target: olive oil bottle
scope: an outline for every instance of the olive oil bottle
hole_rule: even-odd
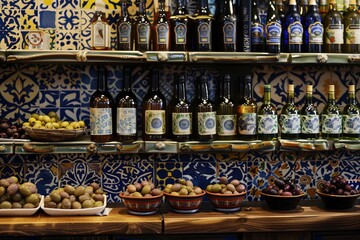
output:
[[[271,103],[271,89],[270,85],[265,85],[264,88],[264,97],[263,104],[260,106],[257,117],[257,125],[258,139],[263,140],[272,140],[277,137],[278,133],[278,118],[274,104]]]
[[[342,131],[342,119],[340,110],[336,103],[335,98],[335,86],[333,85],[329,85],[328,96],[328,102],[325,106],[321,114],[321,134],[322,138],[329,139],[339,139],[341,135]]]

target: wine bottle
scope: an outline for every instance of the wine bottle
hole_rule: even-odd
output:
[[[296,0],[290,0],[289,3],[288,7],[288,11],[285,18],[285,24],[283,30],[283,34],[285,47],[285,51],[292,53],[301,53],[302,51],[303,35],[303,27],[301,21],[301,17],[298,10],[296,3]]]
[[[212,29],[213,19],[210,13],[208,6],[208,1],[206,0],[200,0],[200,3],[196,12],[193,17],[193,21],[195,29],[194,28],[195,36],[195,50],[200,51],[211,51],[212,49]]]
[[[213,103],[209,98],[208,87],[208,79],[206,75],[202,75],[200,79],[201,79],[200,86],[200,100],[198,104],[195,108],[194,117],[194,122],[193,126],[196,125],[195,139],[202,141],[211,141],[215,139],[216,133],[216,114],[215,107]]]
[[[313,86],[311,85],[307,85],[306,90],[306,102],[301,112],[301,137],[304,139],[317,139],[319,138],[320,126],[320,122],[318,112],[316,107],[313,103]]]
[[[321,16],[322,19],[324,19],[324,18],[328,12],[328,5],[327,0],[319,0],[319,12]]]
[[[225,52],[236,52],[237,42],[237,36],[236,32],[237,26],[237,19],[234,13],[233,5],[233,1],[231,0],[224,0],[224,9],[220,17],[220,29],[221,37],[222,41],[220,41],[221,45],[221,50]]]
[[[237,121],[236,120],[236,107],[231,97],[231,78],[229,74],[225,74],[223,80],[223,93],[221,98],[218,102],[216,109],[217,109],[216,114],[217,124],[216,122],[217,130],[217,139],[222,140],[231,140],[235,139],[237,127],[236,126]]]
[[[284,139],[297,139],[299,138],[300,130],[300,115],[299,111],[295,105],[294,98],[294,85],[289,83],[288,88],[288,97],[286,105],[283,108],[281,112],[280,119],[280,126],[281,138]]]
[[[152,71],[151,85],[147,94],[143,97],[143,140],[148,141],[158,141],[165,140],[166,136],[166,101],[164,95],[160,92],[159,85],[159,73],[157,68],[154,68]]]
[[[192,133],[192,118],[191,107],[190,103],[186,100],[186,93],[185,76],[180,74],[178,81],[177,94],[178,94],[173,102],[172,107],[172,131],[173,139],[177,141],[189,141]]]
[[[340,110],[338,106],[336,105],[335,96],[335,89],[334,85],[329,85],[328,98],[328,102],[325,106],[321,114],[321,130],[322,138],[329,139],[336,139],[340,138],[342,130],[342,120]]]
[[[177,2],[178,4],[176,9],[173,14],[170,18],[171,24],[171,46],[172,50],[177,51],[187,51],[189,48],[188,33],[190,32],[188,31],[189,25],[189,14],[185,5],[185,0],[178,0]]]
[[[336,4],[336,0],[330,0],[329,3],[329,10],[325,17],[323,21],[325,33],[324,36],[324,51],[328,53],[341,53],[342,51],[342,46],[344,42],[343,29],[343,21],[342,16],[338,10],[337,9]]]
[[[140,0],[139,3],[139,14],[138,14],[135,26],[136,33],[135,44],[135,50],[140,51],[142,52],[151,50],[150,47],[150,34],[151,36],[150,22],[146,14],[146,9],[145,4],[146,0]]]
[[[132,142],[137,140],[137,100],[135,95],[132,91],[131,86],[131,75],[130,68],[125,66],[123,72],[123,89],[118,95],[116,99],[117,122],[117,126],[116,139],[122,142]]]
[[[301,0],[300,3],[299,9],[299,13],[301,17],[302,21],[301,21],[303,24],[303,19],[304,19],[308,11],[308,7],[309,1],[307,0]]]
[[[262,23],[258,12],[257,5],[257,1],[253,1],[252,9],[251,24],[251,51],[254,52],[262,52],[265,50],[264,46],[265,42],[264,37],[264,27]]]
[[[166,15],[165,8],[165,0],[160,0],[158,1],[159,5],[158,12],[156,19],[154,21],[154,35],[153,33],[154,39],[154,47],[154,51],[169,51],[170,49],[170,32],[169,27],[170,29],[170,24],[169,20]]]
[[[257,140],[257,121],[256,123],[257,117],[257,107],[256,103],[253,99],[252,92],[252,82],[251,75],[245,75],[245,89],[243,98],[241,99],[237,109],[237,119],[238,131],[241,140]]]
[[[282,28],[285,24],[285,20],[286,16],[284,8],[284,5],[282,0],[276,0],[275,3],[275,8],[278,13],[280,20]],[[280,50],[281,52],[285,52],[284,35],[282,30],[281,37],[281,43]]]
[[[278,117],[277,115],[275,106],[271,103],[271,89],[270,85],[265,85],[264,88],[264,99],[263,103],[260,107],[257,116],[257,127],[258,139],[261,140],[272,140],[277,137],[278,133]]]
[[[102,7],[103,3],[99,0],[96,0],[95,5],[95,13],[93,17],[90,22],[91,28],[91,48],[94,50],[106,50],[110,49],[110,26],[107,19],[105,14],[102,10],[103,6]]]
[[[350,0],[349,8],[344,18],[345,39],[344,48],[344,52],[347,53],[360,53],[360,14],[357,9],[357,7],[356,0]]]
[[[117,22],[117,50],[122,50],[129,51],[133,50],[133,22],[128,13],[128,7],[127,0],[121,0],[120,5],[121,3],[121,15],[118,21]]]
[[[304,19],[304,44],[305,52],[320,53],[322,52],[323,44],[323,36],[324,30],[320,13],[315,0],[310,0],[309,4],[308,11]]]
[[[281,49],[281,42],[282,30],[280,17],[278,12],[275,7],[275,0],[269,0],[267,16],[266,24],[265,29],[266,37],[266,41],[267,51],[270,53],[279,53]]]
[[[112,111],[113,107],[113,99],[109,92],[108,93],[107,85],[106,70],[103,66],[99,65],[98,70],[97,90],[93,93],[90,99],[90,135],[91,141],[100,142],[108,142],[113,140],[113,115]]]
[[[356,98],[355,89],[355,85],[349,85],[348,94],[348,103],[345,107],[343,113],[343,134],[344,138],[351,139],[359,140],[360,138],[360,109]]]

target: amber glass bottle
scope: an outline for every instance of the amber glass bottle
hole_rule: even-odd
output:
[[[220,50],[227,52],[236,52],[237,40],[237,36],[236,32],[237,26],[237,19],[235,13],[234,15],[233,2],[232,0],[224,0],[224,8],[220,17],[220,25],[221,41],[219,42],[221,45]]]
[[[139,5],[139,12],[135,26],[136,35],[135,40],[135,50],[145,52],[143,51],[147,51],[151,50],[150,47],[150,40],[151,33],[150,22],[146,14],[146,9],[145,4],[146,0],[140,0]]]
[[[211,51],[212,49],[212,30],[213,19],[210,13],[208,6],[208,1],[206,0],[200,0],[200,3],[198,8],[197,11],[193,17],[194,32],[195,44],[195,50],[198,51]]]
[[[96,7],[95,5],[96,10],[94,15],[90,22],[91,28],[91,48],[94,50],[106,50],[110,49],[110,26],[106,17],[105,13],[99,9],[100,5],[99,7],[98,1],[96,1]]]
[[[171,37],[171,49],[175,51],[187,51],[189,46],[188,32],[189,26],[189,16],[187,9],[185,5],[185,0],[178,0],[177,2],[178,4],[176,9],[173,14],[170,18],[171,24],[171,29],[170,33]]]
[[[169,51],[170,49],[170,24],[169,20],[166,15],[165,8],[165,0],[159,0],[158,2],[159,4],[158,13],[153,25],[153,50],[156,51]]]

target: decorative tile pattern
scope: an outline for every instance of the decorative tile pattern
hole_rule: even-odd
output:
[[[57,164],[53,163],[43,163],[41,164],[37,163],[33,163],[31,164],[26,164],[25,167],[25,173],[24,177],[25,181],[28,181],[34,183],[37,187],[39,193],[43,195],[47,195],[48,194],[54,189],[58,187],[58,169]]]

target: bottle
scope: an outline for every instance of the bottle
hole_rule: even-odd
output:
[[[96,0],[95,5],[95,13],[93,17],[90,22],[91,28],[91,48],[94,50],[109,50],[110,48],[110,26],[107,19],[105,14],[102,10],[103,6],[102,7],[103,3],[99,0]]]
[[[236,124],[237,123],[236,118],[236,107],[231,97],[231,78],[229,74],[225,74],[223,80],[223,91],[221,99],[220,98],[216,107],[216,114],[217,124],[216,122],[217,130],[217,139],[222,140],[232,140],[236,138],[236,133],[237,129]]]
[[[296,108],[294,100],[294,85],[289,83],[288,88],[288,97],[286,105],[283,108],[281,112],[280,119],[280,126],[281,138],[284,139],[297,139],[299,138],[300,130],[300,114],[298,109]]]
[[[323,50],[322,51],[323,45],[323,36],[324,30],[321,17],[315,0],[310,0],[309,4],[308,11],[304,19],[304,48],[305,52],[317,53],[321,53]]]
[[[357,10],[356,0],[350,0],[350,3],[349,8],[344,18],[345,39],[344,46],[344,52],[347,53],[360,53],[360,14]]]
[[[212,49],[212,29],[213,19],[210,13],[208,6],[208,1],[206,0],[200,0],[200,3],[196,12],[193,17],[195,42],[195,50],[198,51],[211,51]]]
[[[329,0],[319,0],[319,12],[321,16],[322,19],[324,19],[324,18],[328,12],[328,5],[327,1]]]
[[[150,47],[150,34],[151,36],[150,22],[146,14],[145,0],[140,0],[139,3],[139,14],[138,14],[135,26],[136,35],[135,40],[135,50],[140,51],[142,52],[151,50]]]
[[[196,107],[195,106],[195,111],[193,115],[194,117],[194,122],[193,126],[195,126],[196,132],[194,131],[195,135],[195,139],[201,141],[211,141],[215,139],[216,131],[216,114],[215,107],[213,103],[209,98],[208,87],[208,79],[206,75],[202,75],[200,79],[201,79],[200,86],[200,100]]]
[[[306,102],[301,112],[301,137],[304,139],[317,139],[319,138],[320,126],[320,122],[318,112],[316,107],[313,103],[312,99],[314,98],[312,97],[313,91],[313,86],[311,85],[307,85],[306,90]]]
[[[279,53],[281,49],[281,41],[282,31],[280,18],[279,13],[275,8],[275,0],[270,0],[268,6],[267,18],[266,23],[265,29],[266,37],[266,43],[267,51],[270,53]]]
[[[123,89],[118,95],[116,99],[116,105],[117,119],[116,123],[117,128],[116,135],[116,140],[122,142],[132,142],[137,140],[137,100],[135,95],[132,91],[131,86],[131,75],[130,68],[125,66],[123,72],[124,70],[123,77],[124,81],[123,82]]]
[[[261,140],[272,140],[277,137],[278,133],[278,117],[277,115],[275,106],[271,103],[271,90],[270,85],[265,85],[264,88],[264,101],[262,105],[260,107],[257,116],[257,127],[258,139]]]
[[[143,97],[143,141],[158,141],[165,140],[166,136],[166,103],[165,98],[160,91],[159,86],[159,74],[158,69],[154,68],[152,71],[152,76],[151,85],[147,94]]]
[[[166,15],[165,8],[165,0],[159,0],[158,2],[159,4],[158,13],[156,18],[154,22],[154,35],[153,33],[154,39],[154,51],[169,51],[170,49],[170,24],[169,20]]]
[[[192,118],[191,107],[190,103],[186,100],[186,93],[185,76],[180,74],[178,81],[177,94],[178,94],[173,102],[172,107],[172,131],[173,139],[177,141],[189,141],[192,133]]]
[[[224,0],[224,9],[220,17],[220,29],[221,37],[222,41],[220,41],[221,46],[221,50],[225,52],[236,52],[237,42],[237,36],[236,32],[237,26],[237,19],[234,13],[233,4],[233,0]]]
[[[258,12],[257,5],[257,1],[253,1],[252,9],[251,24],[251,51],[254,52],[264,52],[265,48],[264,46],[265,42],[264,37],[264,27],[262,23]]]
[[[303,34],[303,27],[301,21],[301,17],[298,10],[296,3],[296,0],[290,0],[289,3],[288,7],[288,11],[285,18],[285,24],[283,30],[283,34],[285,47],[285,51],[292,53],[298,53],[302,52]]]
[[[241,140],[257,140],[257,121],[256,123],[257,117],[257,103],[253,100],[252,91],[252,82],[251,75],[245,75],[245,89],[243,98],[241,99],[237,109],[237,119],[238,131]]]
[[[121,15],[117,23],[117,50],[122,50],[129,51],[133,50],[133,22],[128,13],[128,7],[127,0],[123,0],[120,2],[121,6]]]
[[[321,114],[321,130],[322,138],[329,139],[336,139],[340,138],[342,130],[342,122],[340,110],[338,106],[336,105],[335,96],[335,89],[334,85],[329,85],[328,98],[328,102],[325,106]]]
[[[342,16],[339,12],[336,7],[336,0],[329,0],[329,10],[325,17],[323,21],[325,33],[324,36],[324,51],[328,53],[341,53],[342,49],[342,46],[344,42],[343,29],[343,21]]]
[[[171,30],[170,32],[172,41],[171,42],[171,46],[172,50],[177,51],[187,51],[189,48],[189,41],[188,36],[189,30],[188,32],[189,26],[189,15],[187,9],[185,5],[185,0],[178,0],[177,2],[178,4],[176,9],[173,14],[170,18],[171,24]]]
[[[284,5],[282,0],[276,0],[275,3],[275,8],[278,13],[280,20],[282,28],[285,24],[286,16],[284,8]],[[281,38],[281,45],[280,50],[281,52],[285,52],[284,35],[282,29]]]
[[[303,24],[303,19],[304,19],[308,11],[308,4],[309,4],[308,0],[301,0],[300,3],[299,9],[299,13],[301,17],[302,21],[301,21]]]
[[[98,70],[98,74],[97,89],[92,95],[90,99],[90,137],[91,141],[98,142],[108,142],[113,140],[113,115],[112,111],[113,107],[113,99],[108,91],[107,86],[106,69],[101,65],[99,65]]]
[[[344,138],[351,139],[359,140],[360,136],[360,109],[357,102],[355,92],[355,85],[349,85],[348,94],[348,103],[345,107],[343,113],[343,134]]]

